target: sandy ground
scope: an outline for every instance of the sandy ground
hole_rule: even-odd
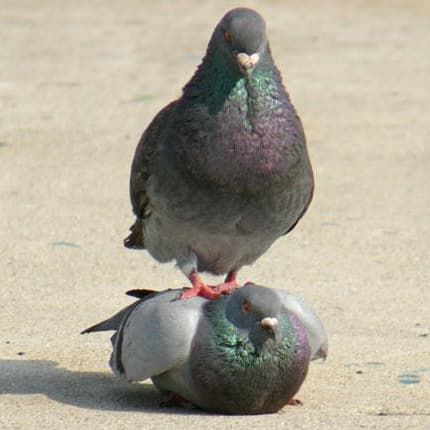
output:
[[[318,311],[330,334],[330,355],[325,364],[314,364],[298,396],[305,405],[285,408],[279,414],[250,417],[228,417],[176,409],[158,410],[160,397],[151,384],[129,385],[115,381],[108,368],[109,335],[79,336],[79,331],[131,302],[122,292],[135,287],[182,287],[186,281],[172,265],[159,265],[144,252],[128,251],[121,245],[132,219],[128,195],[129,167],[136,142],[145,126],[162,106],[177,96],[201,59],[213,26],[226,11],[238,3],[194,1],[158,2],[132,1],[0,1],[0,254],[1,311],[0,316],[0,425],[2,429],[80,428],[209,429],[265,428],[330,429],[426,429],[430,428],[430,292],[429,265],[430,225],[430,148],[429,144],[430,80],[430,3],[422,1],[287,1],[247,2],[265,15],[275,58],[305,126],[316,175],[316,196],[308,213],[294,233],[278,241],[253,267],[242,270],[240,278],[290,290],[306,298]]]

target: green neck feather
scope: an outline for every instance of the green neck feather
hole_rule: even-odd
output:
[[[281,103],[282,96],[285,94],[279,73],[274,65],[269,52],[267,53],[261,64],[247,78],[231,63],[231,59],[226,59],[222,52],[214,51],[206,56],[193,77],[185,87],[183,97],[188,104],[206,105],[210,114],[216,114],[223,110],[233,111],[237,109],[249,116],[253,116],[272,111]]]
[[[220,300],[210,303],[208,307],[208,316],[214,331],[212,348],[227,361],[231,362],[233,366],[244,368],[265,366],[269,362],[271,363],[282,362],[284,366],[294,360],[295,345],[297,340],[291,323],[289,319],[286,315],[280,320],[281,326],[279,331],[284,335],[275,342],[275,338],[257,339],[250,340],[254,337],[243,330],[239,329],[230,322],[226,317],[224,308]]]

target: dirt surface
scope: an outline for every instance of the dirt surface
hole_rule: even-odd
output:
[[[98,429],[121,428],[168,429],[246,429],[251,428],[294,429],[430,429],[430,144],[429,140],[430,84],[430,2],[421,1],[283,1],[247,2],[266,18],[273,54],[304,123],[316,176],[316,195],[309,211],[294,233],[281,239],[252,267],[242,270],[239,278],[298,293],[316,308],[330,335],[329,359],[323,364],[314,364],[298,396],[304,402],[302,407],[287,407],[275,415],[244,417],[221,416],[176,409],[158,409],[161,397],[150,384],[128,385],[115,380],[108,367],[109,334],[80,336],[82,329],[112,314],[130,301],[122,292],[139,287],[162,289],[186,285],[185,279],[172,264],[158,265],[147,253],[127,250],[121,245],[132,219],[128,193],[129,165],[140,134],[158,110],[177,95],[200,61],[213,28],[224,13],[238,3],[197,1],[159,2],[131,1],[1,1],[0,6],[0,268],[0,428],[5,429]]]

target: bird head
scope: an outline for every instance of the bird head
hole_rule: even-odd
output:
[[[276,343],[283,340],[284,335],[281,320],[282,307],[278,296],[270,289],[252,284],[248,284],[237,290],[227,298],[226,311],[226,318],[241,331],[247,334],[249,338],[258,348],[263,346],[268,339]]]
[[[266,33],[265,21],[256,11],[246,8],[236,8],[227,13],[218,24],[212,37],[212,42],[216,44],[217,46],[239,71],[245,76],[251,75],[253,71],[260,63],[268,48],[268,43]]]

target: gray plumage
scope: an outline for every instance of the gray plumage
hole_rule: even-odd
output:
[[[211,302],[198,296],[187,300],[178,300],[181,290],[174,290],[146,295],[109,319],[87,329],[83,333],[110,330],[116,331],[112,338],[113,350],[110,361],[110,366],[116,375],[128,381],[142,381],[150,377],[161,391],[175,394],[201,408],[226,413],[247,414],[275,412],[289,402],[296,393],[304,380],[310,360],[327,356],[327,337],[321,322],[312,309],[297,297],[284,291],[271,289],[252,284],[248,284],[229,295]]]
[[[206,55],[192,78],[184,88],[182,96],[161,110],[145,131],[136,149],[131,169],[130,196],[136,220],[124,245],[131,248],[145,248],[159,262],[175,261],[188,277],[192,272],[207,271],[216,274],[235,272],[245,265],[251,264],[269,248],[276,239],[292,230],[308,208],[313,194],[313,175],[301,122],[282,83],[280,74],[273,61],[266,35],[264,19],[252,9],[240,8],[228,12],[214,30]]]

